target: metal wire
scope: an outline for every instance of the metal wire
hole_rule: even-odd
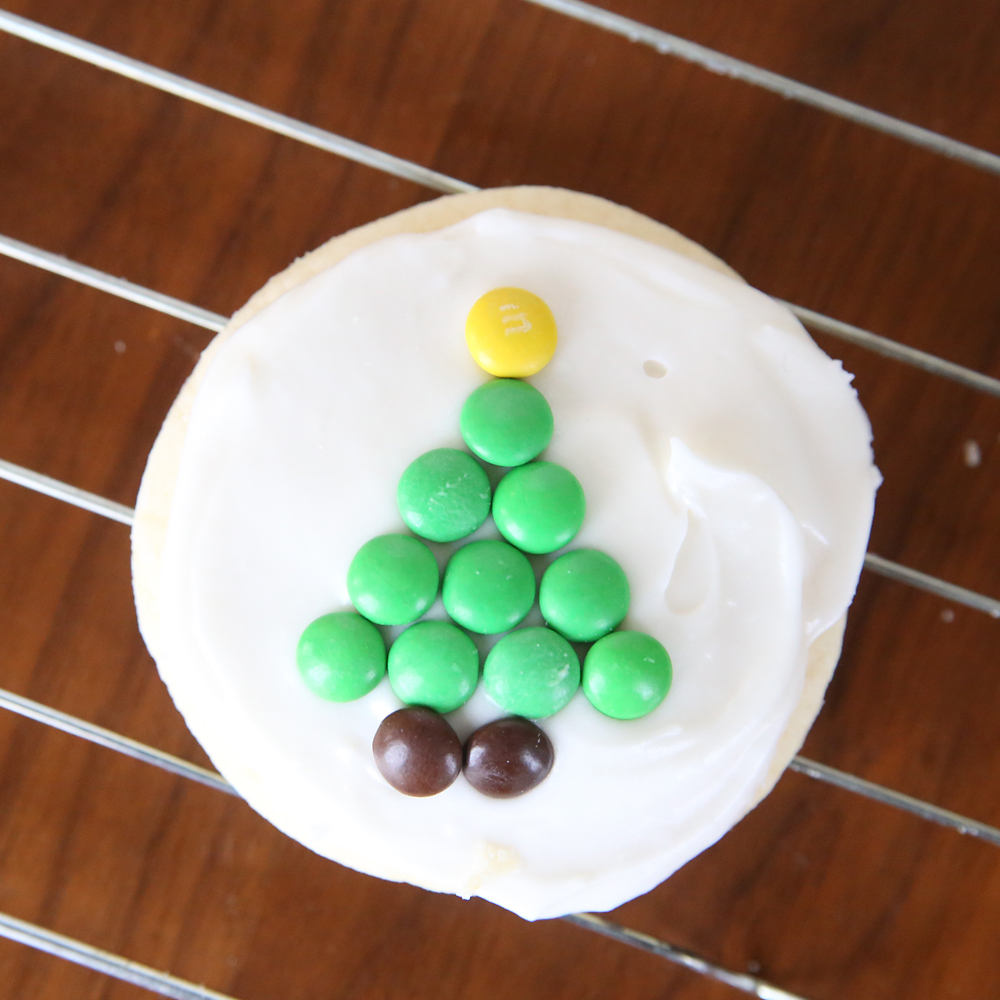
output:
[[[22,486],[127,525],[132,525],[135,511],[126,506],[9,462],[0,459],[0,478]]]
[[[0,11],[0,30],[248,122],[436,190],[451,193],[476,190],[475,186],[254,104],[5,11]],[[706,47],[579,0],[527,0],[536,5],[654,48],[658,53],[674,55],[716,73],[746,82],[777,94],[995,174],[1000,174],[1000,155],[973,146],[847,100]]]
[[[0,254],[4,255],[166,314],[182,319],[209,330],[220,331],[227,323],[226,317],[133,283],[11,238],[0,235]]]
[[[0,936],[29,946],[151,991],[174,1000],[234,1000],[228,996],[202,985],[195,984],[0,912]],[[577,914],[564,917],[565,921],[591,930],[676,963],[765,1000],[806,1000],[798,995],[790,993],[750,975],[732,972],[691,952],[637,931],[626,928],[591,914]]]
[[[133,758],[231,795],[238,796],[234,788],[219,774],[160,750],[141,743],[130,738],[8,691],[0,688],[0,707],[17,714],[118,752]]]
[[[1000,618],[1000,601],[982,594],[950,583],[933,576],[888,560],[870,552],[865,555],[864,565],[866,569],[884,577],[895,580],[986,613],[995,618]]]
[[[0,690],[0,706],[21,715],[231,795],[238,796],[236,790],[218,774],[126,737],[10,692]],[[924,819],[1000,846],[1000,830],[991,826],[797,755],[788,765],[791,770],[894,807],[910,812]],[[564,919],[675,962],[757,996],[774,1000],[802,1000],[754,976],[733,972],[666,942],[610,922],[592,914],[574,914]],[[215,996],[195,993],[181,996]],[[112,960],[125,962],[115,956],[107,956]],[[0,934],[5,933],[0,922]]]
[[[0,254],[40,268],[216,332],[224,328],[228,320],[224,316],[111,275],[14,239],[0,235]],[[911,365],[931,374],[951,380],[970,388],[1000,397],[1000,380],[974,370],[798,305],[777,299],[807,326],[883,355]]]
[[[0,936],[34,948],[176,1000],[233,1000],[233,998],[201,985],[195,984],[38,926],[0,912]]]
[[[134,509],[9,462],[0,459],[0,478],[17,484],[128,525],[134,522]],[[1000,600],[985,595],[889,560],[870,552],[864,558],[865,568],[879,575],[931,593],[986,613],[995,618],[1000,618]]]
[[[991,826],[893,790],[888,789],[858,777],[797,755],[789,764],[789,769],[874,800],[914,814],[924,819],[1000,846],[1000,829]]]
[[[128,961],[0,913],[0,934],[170,996],[188,1000],[192,998],[214,998],[220,995]],[[23,716],[122,753],[133,758],[232,795],[239,795],[220,775],[118,734],[7,691],[0,690],[0,706]],[[564,919],[634,945],[758,996],[802,1000],[751,976],[735,973],[668,943],[606,921],[589,914],[576,914]]]
[[[1000,397],[1000,380],[987,375],[844,322],[824,315],[813,310],[781,300],[776,299],[793,313],[804,325],[890,358],[907,363],[931,374],[954,381],[976,390]]]
[[[764,1000],[806,1000],[797,994],[791,993],[749,974],[732,972],[685,949],[679,948],[638,931],[627,928],[591,913],[581,913],[564,916],[563,920],[668,960]]]
[[[173,773],[235,796],[239,793],[219,774],[104,728],[0,688],[0,707]],[[789,764],[791,770],[916,815],[924,819],[1000,846],[1000,829],[801,756],[795,756]]]
[[[474,186],[392,155],[198,83],[5,11],[0,11],[0,29],[18,37],[236,118],[393,175],[445,193],[457,193],[477,190]]]
[[[625,17],[579,0],[526,0],[536,5],[653,48],[659,53],[672,55],[698,65],[712,72],[734,78],[888,135],[994,174],[1000,174],[1000,155],[984,150],[842,98]]]

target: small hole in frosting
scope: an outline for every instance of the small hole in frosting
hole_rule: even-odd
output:
[[[658,361],[650,359],[644,362],[643,366],[643,370],[646,375],[652,378],[663,378],[667,373],[667,369],[665,365]]]

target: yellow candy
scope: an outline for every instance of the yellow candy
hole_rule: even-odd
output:
[[[487,293],[477,300],[468,314],[466,325],[467,344],[476,364],[496,377],[517,378],[529,376],[541,370],[553,356],[557,340],[557,331],[554,317],[545,302],[535,294],[519,288],[498,288]]]

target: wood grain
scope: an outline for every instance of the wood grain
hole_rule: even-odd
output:
[[[545,182],[600,194],[645,212],[701,242],[765,290],[1000,377],[1000,180],[669,58],[516,0],[259,0],[251,5],[198,0],[8,0],[10,10],[480,185]],[[529,925],[498,909],[373,880],[313,856],[269,827],[240,802],[0,712],[0,909],[246,1000],[335,997],[732,998],[733,990],[558,921]],[[329,236],[430,196],[429,192],[3,35],[0,39],[0,232],[220,312],[230,313],[273,273]],[[816,1000],[1000,995],[1000,850],[789,773],[769,799],[717,845],[614,918]],[[851,614],[844,657],[805,752],[814,758],[1000,826],[1000,622],[866,574]],[[0,258],[0,456],[130,504],[157,428],[208,333]],[[1000,153],[1000,8],[986,0],[668,0],[607,0],[614,10]],[[0,686],[206,764],[164,691],[134,626],[125,528],[0,482]],[[883,484],[871,542],[874,552],[1000,597],[1000,402],[821,337],[851,372],[872,419]],[[2,994],[21,1000],[128,1000],[149,994],[11,943],[0,942]],[[962,458],[965,441],[977,441],[983,460],[972,468]]]

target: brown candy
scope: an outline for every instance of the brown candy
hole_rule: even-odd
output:
[[[462,747],[457,735],[442,716],[428,708],[412,706],[398,710],[386,717],[376,731],[372,747],[378,769],[389,784],[399,791],[410,796],[423,797],[438,794],[452,784],[459,774],[462,764]]]
[[[535,787],[547,776],[553,765],[554,753],[550,740],[538,726],[524,718],[513,716],[496,720],[480,728],[470,736],[466,744],[464,766],[465,776],[475,789],[485,795],[497,798],[511,798],[525,793]]]

